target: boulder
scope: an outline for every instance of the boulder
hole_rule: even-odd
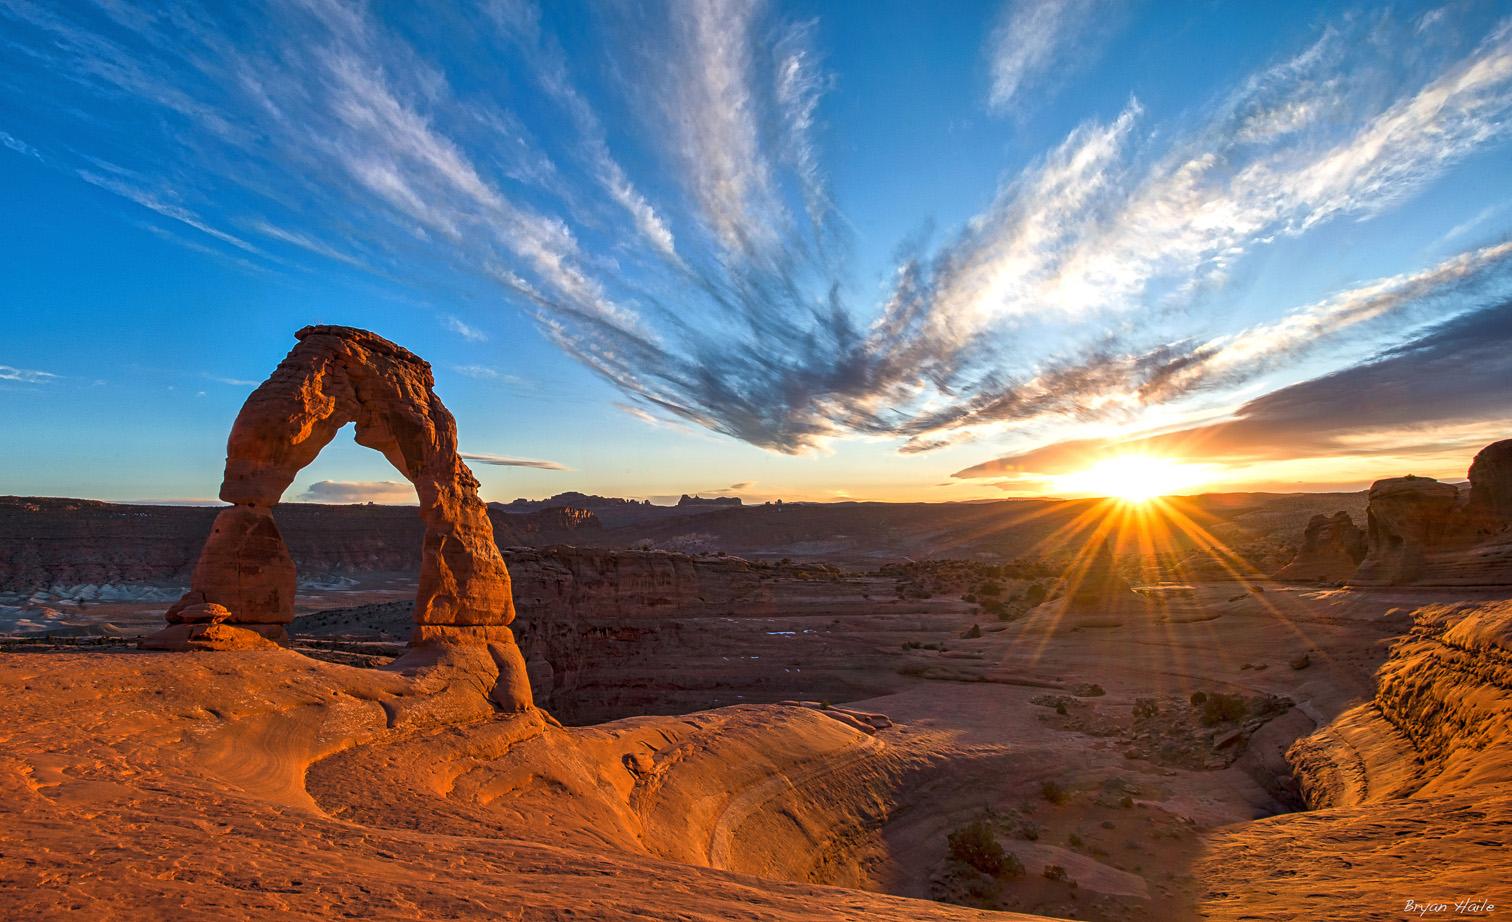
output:
[[[1341,511],[1329,516],[1320,514],[1312,517],[1304,530],[1302,544],[1294,559],[1275,574],[1277,579],[1332,582],[1346,580],[1352,576],[1368,551],[1365,531],[1357,526],[1347,512]]]

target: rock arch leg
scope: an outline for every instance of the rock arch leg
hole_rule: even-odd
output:
[[[296,333],[300,341],[273,373],[246,401],[230,433],[221,499],[233,505],[220,513],[191,579],[191,590],[167,612],[170,627],[145,645],[171,649],[247,645],[245,641],[216,642],[215,629],[235,638],[223,625],[282,642],[292,617],[296,576],[293,562],[272,517],[272,509],[299,471],[311,462],[345,424],[355,422],[359,444],[379,450],[415,486],[425,527],[411,647],[487,647],[476,655],[428,655],[427,661],[488,663],[498,674],[493,703],[513,710],[531,705],[523,660],[508,627],[515,615],[508,571],[499,553],[477,481],[458,455],[455,420],[436,395],[430,365],[407,350],[364,330],[316,325]]]

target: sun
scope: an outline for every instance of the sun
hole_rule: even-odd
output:
[[[1123,454],[1106,458],[1083,470],[1056,478],[1055,492],[1069,494],[1112,498],[1130,504],[1143,504],[1159,497],[1194,487],[1205,478],[1200,466],[1185,463],[1172,457],[1149,454]]]

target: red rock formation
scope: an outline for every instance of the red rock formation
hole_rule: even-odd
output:
[[[1512,438],[1491,444],[1477,454],[1469,469],[1470,489],[1468,503],[1469,530],[1476,539],[1490,538],[1512,526]]]
[[[1378,481],[1370,489],[1367,516],[1368,553],[1352,580],[1362,584],[1397,585],[1414,583],[1423,576],[1429,550],[1444,544],[1455,532],[1455,513],[1459,494],[1456,487],[1430,478],[1409,476]]]
[[[1275,574],[1276,578],[1286,580],[1319,580],[1333,582],[1349,579],[1366,555],[1367,545],[1365,531],[1356,526],[1347,512],[1341,511],[1331,516],[1314,515],[1305,528],[1301,547],[1292,561]]]
[[[1450,485],[1426,478],[1410,477],[1379,481],[1371,489],[1367,514],[1369,553],[1350,581],[1361,585],[1512,585],[1512,439],[1487,446],[1477,455],[1469,470],[1470,487],[1467,494]]]
[[[171,627],[151,641],[154,647],[192,645],[184,614],[208,603],[223,606],[231,613],[219,626],[246,630],[280,640],[293,616],[295,568],[271,512],[298,472],[309,464],[347,423],[356,422],[356,442],[379,451],[416,487],[425,526],[412,643],[439,641],[492,644],[504,670],[504,686],[525,670],[508,627],[515,615],[508,572],[496,546],[487,509],[477,495],[478,482],[458,455],[455,421],[434,392],[430,366],[414,354],[370,332],[346,327],[312,326],[297,332],[299,343],[243,406],[230,434],[221,499],[233,505],[219,514],[191,580],[191,590],[167,613]]]

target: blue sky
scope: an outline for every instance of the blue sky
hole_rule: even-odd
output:
[[[0,312],[0,492],[159,500],[214,497],[228,428],[241,402],[311,322],[369,327],[430,359],[468,454],[551,464],[473,463],[491,500],[569,490],[656,497],[696,491],[794,498],[960,499],[1067,490],[1066,476],[1138,446],[1179,454],[1207,488],[1328,488],[1404,472],[1459,477],[1475,447],[1512,432],[1506,314],[1512,301],[1512,4],[1161,3],[1025,0],[966,3],[603,3],[349,4],[317,0],[190,7],[103,0],[58,4],[0,0],[0,196]],[[287,499],[402,499],[411,494],[379,456],[342,440],[299,477]],[[1434,388],[1410,385],[1432,367]]]

